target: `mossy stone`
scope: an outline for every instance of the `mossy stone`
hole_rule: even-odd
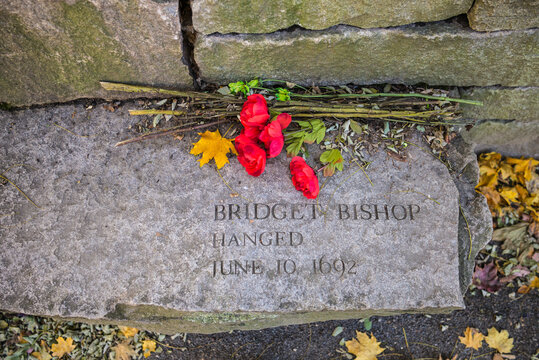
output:
[[[221,35],[199,36],[196,45],[195,57],[205,81],[223,84],[240,79],[251,79],[255,77],[282,79],[302,84],[339,84],[354,83],[359,84],[392,83],[469,86],[503,85],[508,86],[538,86],[539,60],[536,55],[539,42],[539,29],[513,32],[478,33],[454,23],[436,23],[423,26],[407,26],[395,28],[365,30],[342,26],[319,32],[301,30],[265,35]]]
[[[0,35],[3,40],[0,46],[0,101],[16,106],[66,101],[84,97],[114,97],[100,88],[99,80],[165,85],[189,88],[192,82],[186,66],[181,63],[181,44],[180,27],[176,12],[165,21],[157,16],[165,16],[167,8],[176,9],[176,5],[155,3],[150,0],[133,0],[126,3],[115,1],[104,7],[101,1],[93,2],[85,0],[36,3],[20,0],[0,4]],[[158,33],[153,37],[149,36],[154,32]]]
[[[473,2],[472,0],[409,0],[404,2],[399,0],[341,0],[337,1],[331,0],[231,0],[227,1],[211,0],[192,0],[193,20],[196,30],[204,34],[219,33],[268,33],[298,25],[307,29],[318,30],[325,29],[338,24],[343,24],[366,28],[397,26],[419,22],[428,22],[442,20],[467,12]]]

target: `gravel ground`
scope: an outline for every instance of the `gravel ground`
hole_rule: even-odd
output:
[[[458,354],[458,359],[477,359],[479,355],[486,354],[480,359],[492,359],[493,354],[484,342],[481,349],[473,354],[460,343],[455,344],[467,326],[476,328],[484,334],[492,327],[508,330],[510,338],[514,338],[514,347],[512,353],[517,359],[528,360],[538,351],[539,343],[539,295],[537,289],[513,300],[508,296],[515,289],[505,288],[496,295],[485,297],[478,290],[474,295],[468,294],[465,299],[466,309],[449,314],[431,315],[408,314],[396,316],[380,317],[372,317],[371,331],[387,350],[378,359],[439,359],[440,353],[444,360]],[[149,359],[198,359],[275,359],[346,359],[346,355],[336,352],[345,347],[338,345],[342,338],[349,340],[354,336],[356,330],[365,331],[363,323],[357,319],[346,321],[330,321],[301,325],[272,328],[258,331],[236,331],[211,335],[188,334],[185,342],[181,335],[172,340],[169,336],[162,342],[181,349],[166,349],[162,354],[153,354]],[[331,335],[338,326],[345,328],[343,332],[335,337]],[[403,329],[405,329],[409,349],[407,349]]]

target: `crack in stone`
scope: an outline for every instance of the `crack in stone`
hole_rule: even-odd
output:
[[[263,36],[268,36],[295,32],[293,31],[298,31],[314,33],[324,33],[339,28],[343,28],[363,30],[373,31],[374,30],[386,30],[404,28],[420,28],[431,24],[442,23],[457,23],[464,29],[471,30],[466,14],[461,14],[442,20],[426,22],[416,22],[403,25],[380,27],[364,28],[352,25],[342,23],[333,25],[323,29],[309,29],[297,24],[294,24],[288,27],[265,33],[251,33],[229,32],[225,33],[215,32],[204,35],[204,37],[229,37],[250,35]],[[181,2],[185,0],[180,0]]]
[[[193,84],[196,90],[204,87],[200,74],[200,70],[195,60],[194,53],[197,34],[193,26],[191,3],[191,0],[179,0],[178,7],[179,18],[182,36],[182,61],[188,68],[190,74],[193,79]]]

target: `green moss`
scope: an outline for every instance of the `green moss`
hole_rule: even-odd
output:
[[[7,102],[16,105],[60,101],[92,95],[100,89],[99,80],[124,81],[136,79],[138,74],[130,65],[129,57],[121,46],[109,32],[99,11],[87,1],[83,0],[71,5],[58,1],[52,15],[55,31],[38,33],[27,26],[22,17],[0,9],[0,36],[3,40],[0,44],[0,82],[0,102]]]

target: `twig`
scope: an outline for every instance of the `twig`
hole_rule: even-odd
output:
[[[461,99],[452,98],[441,96],[436,96],[426,95],[415,93],[407,93],[403,94],[395,93],[385,93],[363,94],[341,94],[329,95],[325,94],[317,95],[311,95],[291,93],[290,96],[292,97],[307,98],[348,98],[352,97],[362,98],[385,97],[413,97],[434,100],[448,101],[452,102],[469,104],[474,105],[483,106],[483,103],[480,101]]]
[[[18,186],[6,177],[4,175],[0,175],[0,178],[8,182],[16,188],[24,197],[36,207],[39,209],[41,209],[41,207],[39,206],[26,195]]]
[[[130,115],[155,115],[159,114],[166,115],[183,115],[187,113],[185,111],[173,110],[166,110],[152,109],[148,109],[146,110],[128,110]]]
[[[310,323],[309,326],[309,339],[307,347],[301,358],[301,360],[305,359],[305,357],[308,353],[309,349],[310,350],[312,338],[312,331]]]
[[[205,93],[193,91],[187,91],[171,90],[153,87],[143,86],[139,86],[127,84],[102,81],[100,83],[102,87],[106,90],[113,91],[132,92],[137,93],[148,93],[170,95],[174,96],[195,98],[223,100],[225,97],[224,95],[216,94]],[[241,99],[237,99],[233,97],[227,96],[226,97],[227,102],[232,102],[241,103],[245,102]]]
[[[54,123],[52,124],[63,130],[75,136],[81,137],[84,138],[89,138],[96,135],[81,135],[77,134],[62,126],[56,123]]]
[[[406,332],[404,326],[402,329],[403,331],[405,342],[407,350],[411,356],[412,360],[413,358],[413,356],[411,352],[410,351],[409,344],[408,344]]]
[[[272,346],[276,343],[274,342],[273,342],[267,346],[258,356],[255,360],[256,360],[260,359],[263,354]]]
[[[137,142],[148,139],[152,139],[163,136],[170,135],[175,135],[179,133],[191,131],[209,127],[223,123],[228,120],[219,120],[214,122],[186,128],[177,128],[177,127],[169,129],[156,131],[149,133],[133,138],[121,141],[115,144],[116,147],[125,145],[130,143]]]

